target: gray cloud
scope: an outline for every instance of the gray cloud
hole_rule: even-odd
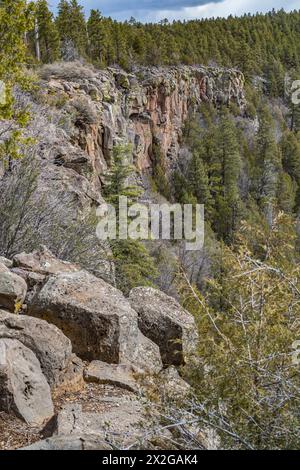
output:
[[[116,19],[121,20],[129,19],[132,16],[141,21],[158,21],[163,18],[174,19],[186,19],[216,17],[219,16],[225,17],[229,15],[240,15],[247,13],[266,12],[273,8],[278,9],[283,8],[287,11],[294,9],[299,9],[299,0],[260,0],[78,0],[84,7],[86,14],[89,14],[90,9],[98,9],[106,16],[111,16]],[[49,0],[50,5],[55,8],[60,0]]]
[[[182,8],[199,6],[209,3],[219,3],[223,0],[214,0],[211,2],[206,1],[208,0],[138,0],[140,1],[132,0],[119,0],[115,1],[107,0],[93,0],[84,2],[88,7],[90,3],[95,7],[97,7],[104,12],[110,13],[124,11],[146,10],[148,11],[165,9],[163,10],[177,10]]]

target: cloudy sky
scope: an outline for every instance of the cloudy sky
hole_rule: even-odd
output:
[[[87,14],[91,8],[98,9],[106,16],[110,16],[121,20],[128,19],[132,16],[141,21],[158,21],[165,18],[170,20],[177,19],[187,19],[202,18],[233,15],[240,15],[245,13],[266,12],[273,8],[278,9],[283,8],[287,11],[300,8],[299,0],[214,0],[210,1],[204,0],[78,0],[84,7]],[[60,0],[49,0],[49,4],[52,6],[54,11]]]

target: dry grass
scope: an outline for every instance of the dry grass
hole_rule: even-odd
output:
[[[71,81],[80,79],[89,79],[95,76],[95,71],[92,65],[87,66],[77,60],[73,62],[57,62],[50,64],[45,65],[41,68],[39,73],[42,79],[47,80],[51,78],[57,78]]]

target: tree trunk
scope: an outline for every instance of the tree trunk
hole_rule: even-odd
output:
[[[35,39],[35,46],[36,58],[39,63],[41,60],[40,48],[39,33],[39,29],[38,24],[36,19],[35,21],[35,27],[34,31]]]

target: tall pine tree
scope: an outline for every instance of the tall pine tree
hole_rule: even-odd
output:
[[[86,56],[88,47],[88,38],[85,18],[82,6],[79,5],[77,0],[61,0],[58,6],[58,14],[56,22],[62,45],[62,55],[65,60],[73,60],[81,56]]]

